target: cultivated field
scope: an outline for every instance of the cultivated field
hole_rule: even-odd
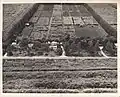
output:
[[[64,56],[69,56],[90,57],[98,57],[113,56],[113,57],[117,56],[117,48],[115,47],[115,43],[117,43],[115,36],[108,35],[112,32],[108,33],[103,27],[102,24],[91,12],[87,10],[86,6],[83,5],[85,4],[39,4],[39,6],[29,21],[24,24],[20,24],[25,26],[24,27],[20,32],[15,32],[11,38],[12,40],[10,45],[3,45],[3,46],[8,48],[4,49],[3,53],[8,56],[16,56],[14,57],[21,56],[61,56],[64,52]],[[92,8],[100,15],[101,19],[105,20],[108,24],[111,30],[112,31],[116,31],[113,27],[117,26],[117,17],[116,19],[117,14],[117,10],[110,5],[108,4],[102,4],[103,9],[102,9],[94,4],[93,5],[87,4]],[[104,51],[101,51],[100,46],[107,49],[104,49]],[[112,42],[107,44],[106,40]],[[101,53],[104,52],[105,54]]]
[[[50,92],[54,93],[59,92],[72,93],[83,93],[83,92],[87,93],[93,92],[97,93],[110,92],[116,92],[117,84],[117,60],[115,59],[4,59],[3,68],[3,92],[37,92],[42,93]]]

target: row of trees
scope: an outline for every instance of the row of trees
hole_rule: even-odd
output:
[[[105,38],[98,37],[98,38],[82,37],[76,37],[72,38],[71,39],[70,34],[64,34],[66,35],[62,35],[64,36],[60,38],[55,40],[43,38],[42,39],[32,40],[28,38],[24,38],[21,40],[18,39],[16,42],[16,44],[19,43],[20,49],[28,50],[27,49],[29,50],[29,53],[32,48],[33,50],[34,48],[35,52],[39,52],[40,56],[41,54],[42,56],[43,52],[48,52],[54,50],[49,48],[50,44],[46,43],[49,41],[50,42],[54,41],[58,42],[57,46],[57,50],[54,52],[58,55],[62,55],[62,50],[60,42],[61,43],[62,41],[62,44],[65,50],[67,56],[69,56],[73,54],[75,56],[82,56],[82,51],[84,50],[90,54],[90,55],[94,56],[98,55],[99,50],[100,52],[99,46],[102,45],[104,50],[109,52],[113,57],[117,51],[115,45],[116,41],[117,42],[115,38],[110,36],[108,36]],[[15,50],[16,48],[12,46],[10,46],[7,51],[11,54],[12,50]],[[32,47],[29,47],[28,43],[29,44],[33,44]]]
[[[76,52],[76,56],[82,56],[81,52],[83,51],[81,50],[87,50],[85,51],[91,54],[89,55],[96,56],[97,56],[99,51],[100,51],[100,50],[99,46],[103,46],[103,50],[108,52],[108,54],[109,52],[111,56],[115,56],[115,55],[117,51],[115,44],[116,42],[117,44],[117,41],[114,37],[110,36],[104,37],[106,38],[98,37],[94,38],[86,37],[78,37],[70,38],[70,35],[68,34],[67,33],[64,37],[63,41],[64,40],[63,44],[64,42],[64,48],[66,52],[67,55],[71,55],[75,52]]]

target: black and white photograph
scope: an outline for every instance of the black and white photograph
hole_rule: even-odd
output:
[[[116,57],[117,55],[117,4],[101,3],[47,3],[43,4],[39,3],[35,4],[27,3],[29,4],[3,4],[3,40],[2,38],[3,44],[3,56],[21,57],[32,56],[37,56],[44,57],[42,56],[53,57],[57,57],[61,56],[70,57],[72,56],[77,57]]]
[[[65,2],[57,3],[52,2],[50,3],[26,3],[3,3],[2,6],[2,43],[2,90],[3,94],[12,93],[10,94],[20,93],[18,94],[26,93],[37,94],[48,93],[53,94],[57,93],[62,94],[62,93],[69,94],[87,94],[94,93],[92,94],[111,93],[118,93],[118,51],[118,35],[117,31],[118,27],[117,21],[118,10],[117,12],[118,4],[116,3],[76,3],[78,2],[70,3]]]

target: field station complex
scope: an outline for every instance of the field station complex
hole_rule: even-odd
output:
[[[99,57],[108,57],[113,56],[114,58],[117,54],[117,5],[115,4],[100,4],[94,3],[86,4],[82,3],[72,4],[68,3],[54,4],[51,3],[41,4],[36,3],[38,4],[4,4],[3,7],[3,55],[6,56],[54,56],[65,56],[92,57],[96,56]]]
[[[3,29],[2,34],[3,60],[2,64],[3,80],[3,93],[117,93],[117,50],[118,46],[117,41],[117,4],[111,3],[35,3],[37,4],[29,3],[24,4],[20,3],[21,4],[3,4]]]

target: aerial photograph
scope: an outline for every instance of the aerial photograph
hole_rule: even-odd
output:
[[[8,4],[4,3],[6,4],[2,4],[3,10],[3,17],[2,40],[2,92],[5,93],[117,93],[118,86],[117,77],[117,68],[117,51],[118,47],[117,38],[117,3],[18,3],[12,3]]]

